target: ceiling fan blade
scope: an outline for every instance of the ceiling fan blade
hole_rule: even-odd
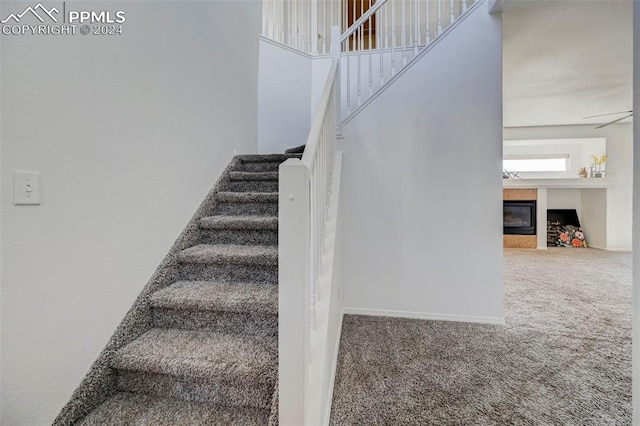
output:
[[[630,110],[626,110],[628,111],[623,111],[611,113],[595,115],[584,117],[581,119],[587,119],[605,116],[611,115],[622,114],[628,114],[634,112]]]
[[[597,129],[603,128],[616,123],[634,115],[631,113],[624,116],[622,117],[609,122],[604,124],[598,126],[594,128]]]

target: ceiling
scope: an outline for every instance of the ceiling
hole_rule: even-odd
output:
[[[504,127],[603,123],[619,117],[614,115],[585,121],[582,117],[628,110],[632,109],[633,0],[507,0],[503,5],[503,41]]]

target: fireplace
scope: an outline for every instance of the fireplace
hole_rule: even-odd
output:
[[[536,200],[527,200],[523,201],[517,200],[505,200],[503,203],[503,234],[520,235],[536,235]]]

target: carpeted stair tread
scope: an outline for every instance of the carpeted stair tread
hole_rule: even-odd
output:
[[[290,158],[299,158],[302,156],[299,154],[242,154],[237,156],[243,163],[250,162],[277,162],[281,163]]]
[[[220,192],[216,195],[216,199],[222,202],[235,203],[278,203],[278,192]]]
[[[216,333],[196,330],[164,329],[153,328],[116,352],[111,362],[111,366],[117,369],[169,375],[175,377],[191,378],[199,380],[252,383],[275,383],[277,372],[277,339],[273,337],[265,337]]]
[[[244,180],[253,181],[278,181],[279,173],[274,171],[275,172],[256,172],[234,171],[230,171],[229,174],[229,179],[233,181],[240,181]]]
[[[231,229],[254,230],[261,230],[265,229],[274,230],[278,230],[278,216],[242,216],[218,215],[216,216],[203,217],[199,223],[201,228],[206,229]]]
[[[203,264],[230,264],[253,265],[277,265],[278,259],[278,247],[271,245],[245,245],[223,244],[216,245],[204,244],[200,244],[181,251],[178,256],[181,263]]]
[[[139,394],[124,392],[120,392],[110,397],[84,419],[78,426],[122,426],[126,425],[171,426],[179,425],[202,426],[242,425],[247,426],[260,426],[266,424],[268,414],[267,410],[247,407],[232,407]]]
[[[209,311],[240,312],[247,312],[267,314],[278,314],[278,291],[277,286],[251,283],[224,283],[205,281],[179,281],[153,294],[150,299],[151,307],[158,308]]]

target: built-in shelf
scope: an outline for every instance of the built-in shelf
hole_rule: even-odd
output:
[[[503,179],[503,188],[548,188],[585,189],[610,188],[618,185],[618,178],[589,178],[583,179],[577,178],[561,179]]]

